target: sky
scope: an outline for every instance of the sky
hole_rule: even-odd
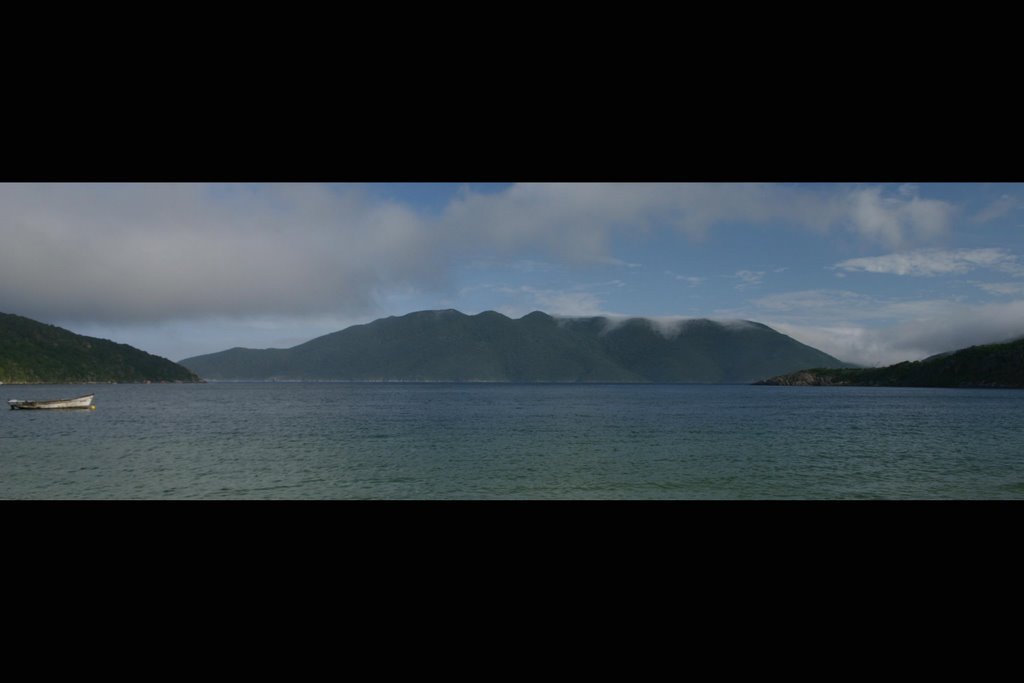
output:
[[[872,366],[919,359],[948,350],[1024,336],[1024,184],[1018,183],[374,183],[358,184],[0,183],[0,312],[18,314],[90,336],[112,339],[176,361],[233,347],[286,348],[346,327],[419,310],[454,308],[470,315],[491,309],[516,318],[535,310],[566,316],[598,315],[755,320],[848,362]]]

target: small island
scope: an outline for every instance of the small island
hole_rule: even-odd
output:
[[[919,361],[907,361],[881,368],[811,368],[758,381],[755,385],[794,386],[853,386],[967,388],[1024,388],[1024,338],[1012,342],[974,346],[933,356]]]

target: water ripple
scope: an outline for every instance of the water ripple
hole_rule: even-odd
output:
[[[1024,392],[1002,391],[825,388],[804,391],[787,388],[700,386],[423,385],[226,383],[202,385],[113,385],[96,390],[99,409],[84,419],[69,419],[67,414],[0,413],[0,497],[12,499],[670,499],[1024,499]]]

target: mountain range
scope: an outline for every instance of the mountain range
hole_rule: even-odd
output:
[[[303,380],[671,383],[745,383],[809,367],[853,367],[757,322],[690,319],[666,323],[642,318],[556,317],[537,311],[515,320],[491,310],[473,316],[449,309],[389,317],[328,334],[288,349],[234,349],[180,360],[180,364],[209,380]]]
[[[13,314],[0,313],[0,383],[158,382],[199,382],[200,378],[187,369],[167,359],[150,354],[125,344],[76,334],[65,329]]]
[[[1024,338],[1005,343],[981,345],[881,368],[858,368],[794,340],[762,324],[749,321],[675,320],[670,322],[640,318],[556,317],[537,311],[517,320],[491,311],[472,316],[444,309],[382,319],[329,334],[289,349],[236,349],[185,359],[178,364],[121,343],[81,335],[17,315],[0,313],[0,383],[159,382],[199,382],[200,376],[217,380],[477,381],[508,382],[754,383],[758,384],[953,387],[1024,387]]]

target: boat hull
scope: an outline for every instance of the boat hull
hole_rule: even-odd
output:
[[[71,399],[47,400],[43,401],[33,400],[9,400],[8,403],[11,409],[30,410],[55,409],[88,409],[92,408],[93,394],[83,396]]]

